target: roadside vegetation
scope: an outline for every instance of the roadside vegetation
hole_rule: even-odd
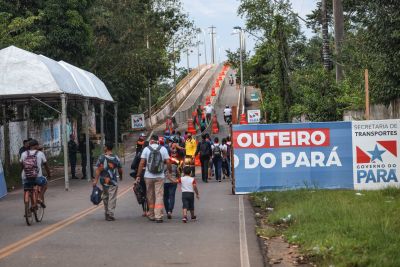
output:
[[[255,193],[251,195],[251,200],[256,209],[264,211],[260,213],[265,226],[257,229],[257,234],[265,238],[270,238],[281,235],[290,243],[299,245],[301,253],[312,262],[320,266],[400,266],[400,222],[399,218],[400,208],[400,189],[394,188],[388,188],[383,190],[375,191],[325,190],[306,189],[280,192],[269,192]]]

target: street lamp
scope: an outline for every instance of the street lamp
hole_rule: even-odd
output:
[[[241,80],[240,87],[242,96],[243,104],[242,110],[244,114],[244,104],[245,102],[243,92],[243,54],[242,56],[243,50],[242,46],[243,42],[243,30],[241,27],[237,26],[236,26],[232,29],[239,30],[239,36],[240,54],[240,76]]]

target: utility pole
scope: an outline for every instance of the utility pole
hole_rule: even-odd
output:
[[[215,64],[215,46],[214,35],[217,33],[214,31],[216,28],[216,27],[212,25],[213,26],[209,27],[211,30],[211,48],[212,52],[211,57],[211,64]]]
[[[190,71],[189,56],[189,49],[188,47],[186,51],[187,53],[187,75],[189,75]]]
[[[204,41],[204,50],[205,64],[208,65],[207,58],[207,49],[206,40],[206,36],[205,31],[203,31]]]
[[[322,22],[322,36],[323,48],[322,52],[323,56],[323,63],[325,70],[331,70],[332,66],[330,55],[329,40],[328,26],[327,9],[327,0],[322,0],[321,8]]]
[[[336,64],[336,83],[340,82],[343,78],[343,70],[341,64],[340,66],[341,56],[341,50],[342,44],[344,37],[344,22],[343,9],[342,0],[333,0],[333,10],[334,20],[335,38],[335,42]]]

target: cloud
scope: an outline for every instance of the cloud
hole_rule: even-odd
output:
[[[211,19],[220,18],[224,16],[236,16],[236,13],[238,5],[238,1],[228,0],[182,0],[183,4],[187,13],[188,11],[191,16],[200,18],[202,17],[205,19]]]

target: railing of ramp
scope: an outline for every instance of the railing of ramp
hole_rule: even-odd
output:
[[[151,109],[153,115],[155,114],[171,103],[171,102],[175,100],[175,94],[178,93],[189,84],[194,77],[200,73],[203,69],[207,67],[207,65],[202,65],[198,68],[195,68],[176,85],[176,89],[174,88],[171,90],[160,99],[158,100],[156,104],[152,105]],[[145,111],[144,112],[145,118],[148,118],[148,110],[147,110]]]
[[[182,123],[186,123],[188,119],[191,119],[193,111],[195,111],[198,105],[202,105],[205,101],[205,95],[208,91],[207,89],[211,88],[212,84],[216,79],[218,77],[219,73],[223,66],[221,63],[217,68],[214,73],[208,80],[204,87],[203,91],[188,109],[180,111],[177,111],[174,116],[176,121],[178,124]]]

